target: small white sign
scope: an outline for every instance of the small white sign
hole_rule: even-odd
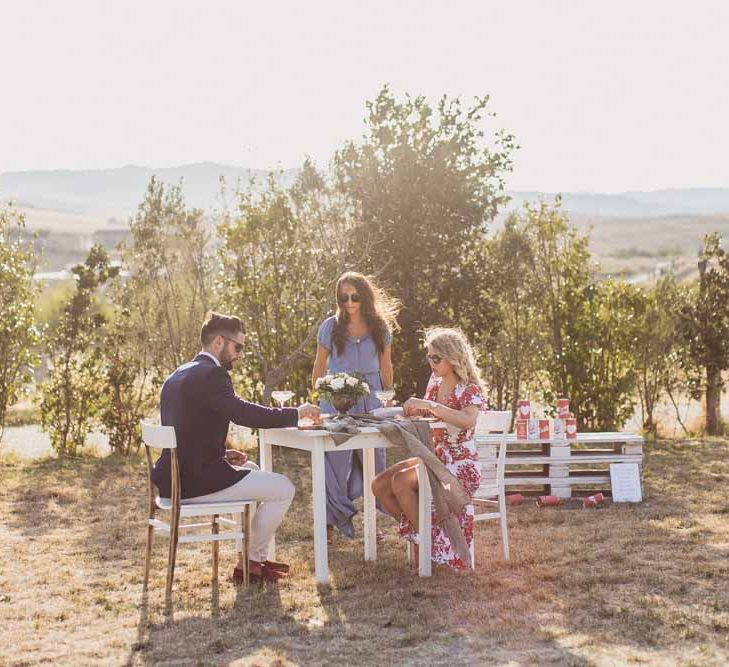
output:
[[[642,495],[639,465],[636,463],[628,463],[616,464],[610,464],[610,472],[612,496],[612,502],[642,502]]]

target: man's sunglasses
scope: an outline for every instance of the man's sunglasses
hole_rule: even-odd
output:
[[[220,334],[222,337],[234,343],[234,348],[236,353],[240,353],[244,350],[244,345],[227,336]]]
[[[359,295],[355,293],[347,295],[340,295],[338,298],[338,302],[341,304],[346,304],[349,300],[353,303],[359,303],[360,299]]]
[[[435,354],[426,354],[426,356],[427,360],[431,362],[432,364],[437,365],[442,361],[443,357],[439,355]]]

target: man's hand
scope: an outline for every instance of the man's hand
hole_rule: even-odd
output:
[[[298,416],[299,420],[308,418],[317,423],[320,419],[320,410],[318,406],[309,403],[305,403],[297,407],[298,412]]]
[[[246,453],[231,449],[226,449],[226,458],[228,462],[232,465],[237,466],[241,466],[245,464],[248,460],[248,456]]]

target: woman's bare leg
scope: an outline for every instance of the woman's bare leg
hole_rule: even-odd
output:
[[[372,491],[386,512],[396,519],[399,519],[403,510],[392,488],[392,480],[394,475],[400,471],[416,464],[418,459],[411,458],[400,462],[387,469],[375,477],[372,483]]]
[[[404,467],[394,473],[392,477],[391,487],[393,492],[402,511],[409,520],[415,531],[419,531],[418,513],[418,484],[417,471],[418,459],[410,459],[413,463],[408,467]]]

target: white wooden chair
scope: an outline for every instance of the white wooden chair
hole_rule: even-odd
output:
[[[165,603],[167,611],[171,611],[172,589],[178,543],[212,541],[213,586],[218,584],[218,547],[221,540],[235,540],[238,552],[243,555],[245,585],[249,584],[248,549],[250,529],[250,507],[255,504],[255,500],[229,502],[184,504],[180,503],[180,477],[176,438],[174,427],[151,424],[141,421],[142,437],[145,447],[149,478],[149,514],[147,522],[147,542],[143,590],[147,592],[154,532],[165,533],[170,539],[166,586]],[[171,498],[160,498],[151,476],[153,465],[150,448],[171,450]],[[180,524],[180,517],[195,517],[212,516],[212,522]],[[209,528],[212,532],[200,534],[179,534],[190,529]],[[169,523],[155,517],[157,510],[170,512]],[[235,528],[220,533],[220,524],[231,525]],[[236,515],[236,520],[220,516],[222,514]]]
[[[480,487],[474,495],[473,500],[476,510],[475,521],[496,519],[500,521],[504,559],[508,561],[510,557],[509,550],[508,531],[506,514],[505,485],[504,481],[506,456],[506,435],[509,430],[512,416],[510,411],[489,411],[479,414],[475,437],[482,469],[482,478]],[[485,445],[479,445],[479,436],[499,432],[501,436],[497,450],[493,444]],[[480,507],[486,509],[495,507],[495,511],[477,513]],[[475,568],[475,553],[472,545],[472,562]]]

